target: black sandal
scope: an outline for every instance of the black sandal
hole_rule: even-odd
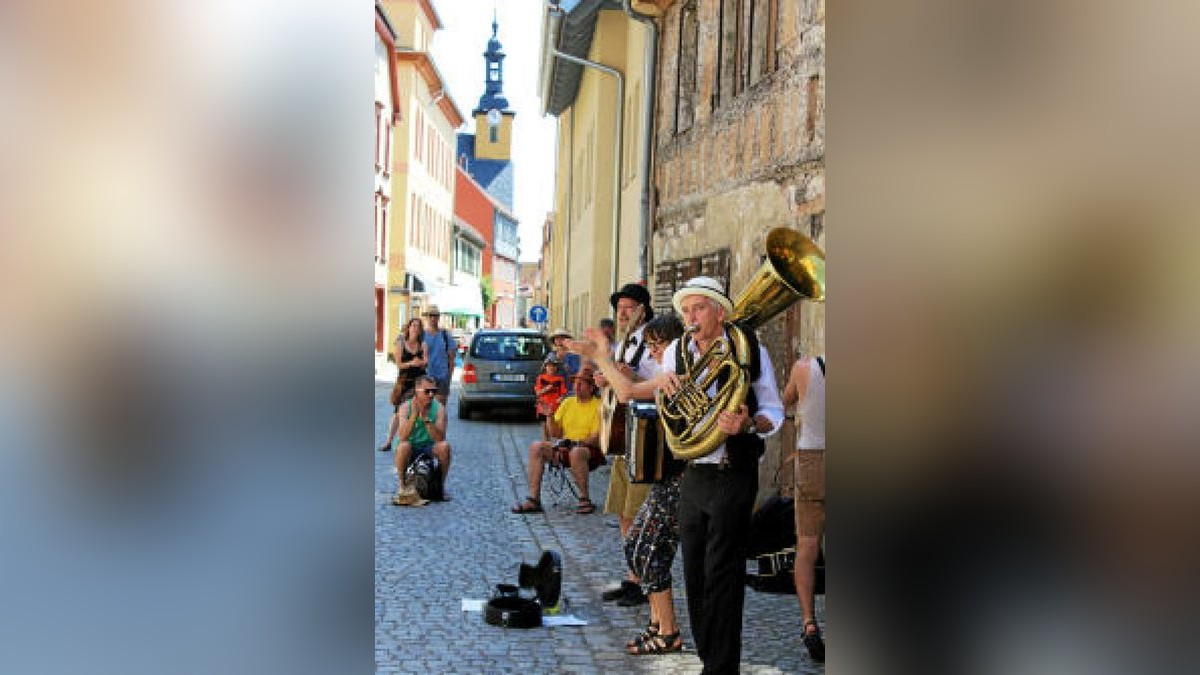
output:
[[[646,641],[658,635],[659,629],[659,624],[656,622],[650,622],[644,630],[633,638],[634,639],[626,643],[626,648],[634,648]]]
[[[522,502],[517,504],[511,508],[511,512],[517,514],[540,513],[544,511],[539,499],[532,497],[528,497]]]
[[[637,656],[666,654],[682,651],[683,643],[680,631],[670,634],[656,634],[648,639],[628,648],[628,654]]]
[[[803,628],[804,632],[803,637],[804,644],[812,660],[818,663],[824,663],[825,659],[825,646],[820,629],[816,622],[812,620],[804,621]],[[814,632],[810,633],[806,631],[810,625],[814,628]]]
[[[580,497],[576,510],[576,514],[581,515],[587,515],[595,512],[596,508],[595,504],[588,497]]]

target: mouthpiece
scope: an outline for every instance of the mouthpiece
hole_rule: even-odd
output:
[[[685,327],[685,333],[694,333],[700,329],[698,322],[697,324],[692,324]]]

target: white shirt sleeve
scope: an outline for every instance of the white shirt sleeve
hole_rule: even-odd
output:
[[[757,415],[761,415],[767,418],[772,424],[772,429],[765,433],[757,434],[764,440],[778,431],[784,418],[784,407],[780,397],[772,363],[766,348],[759,344],[759,351],[761,376],[751,384],[758,404]]]

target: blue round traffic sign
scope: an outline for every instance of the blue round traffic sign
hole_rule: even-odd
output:
[[[548,318],[548,311],[544,306],[536,305],[529,309],[529,316],[530,320],[536,323],[545,323]]]

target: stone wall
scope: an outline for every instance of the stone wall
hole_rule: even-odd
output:
[[[655,202],[651,270],[661,263],[703,255],[723,248],[729,251],[729,292],[735,298],[759,269],[768,230],[784,226],[804,232],[824,248],[824,0],[688,0],[674,2],[662,17],[655,133]],[[802,301],[763,327],[759,333],[771,356],[781,392],[795,355],[824,353],[824,306]],[[760,474],[761,493],[790,492],[791,472],[781,461],[793,438],[789,424],[771,440]]]

